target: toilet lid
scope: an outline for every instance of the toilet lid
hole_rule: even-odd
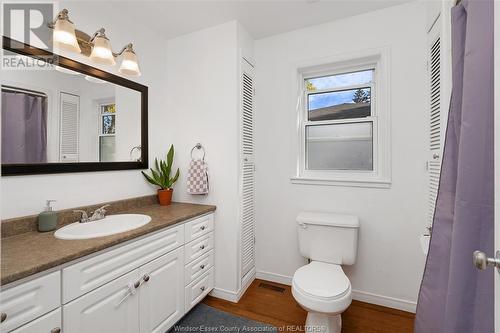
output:
[[[296,288],[312,297],[332,299],[338,298],[344,296],[348,291],[350,287],[350,281],[344,273],[340,265],[330,264],[314,261],[298,269],[293,276],[293,282]]]

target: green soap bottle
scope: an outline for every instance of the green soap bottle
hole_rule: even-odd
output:
[[[57,226],[58,221],[58,217],[57,212],[53,211],[52,206],[51,208],[51,203],[57,201],[55,200],[47,200],[46,203],[45,211],[40,213],[38,219],[38,231],[41,232],[45,232],[55,230]]]

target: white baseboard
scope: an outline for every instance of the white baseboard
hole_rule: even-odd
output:
[[[364,302],[378,305],[396,309],[414,313],[416,312],[416,302],[407,300],[401,299],[380,295],[358,290],[353,290],[352,293],[353,299]],[[284,275],[269,272],[261,271],[256,272],[256,278],[260,279],[283,284],[288,285],[292,285],[292,277]]]
[[[236,292],[214,287],[210,293],[211,296],[225,300],[235,303],[239,302],[238,301],[238,293]]]
[[[287,285],[291,285],[292,283],[292,277],[269,272],[261,271],[257,271],[256,276],[259,279]]]
[[[254,280],[255,278],[255,268],[244,276],[242,287],[236,292],[215,287],[210,293],[211,296],[232,302],[236,304],[243,295]]]
[[[405,311],[415,313],[416,309],[417,303],[412,301],[401,299],[380,295],[358,290],[352,290],[353,299],[355,300],[387,307]]]

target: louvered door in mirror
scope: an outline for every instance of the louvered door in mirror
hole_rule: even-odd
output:
[[[428,35],[428,72],[430,92],[429,93],[429,157],[427,162],[428,180],[428,225],[432,226],[439,184],[441,166],[442,148],[442,71],[441,66],[442,50],[440,31],[440,21],[438,18]]]
[[[255,202],[254,155],[254,130],[253,107],[254,88],[253,67],[243,59],[242,64],[241,91],[241,114],[240,143],[241,168],[240,172],[241,212],[241,259],[242,279],[255,267],[255,217],[254,206]]]
[[[74,95],[61,92],[60,95],[60,139],[59,150],[60,148],[59,156],[60,162],[78,162],[79,160],[79,116],[79,96]]]

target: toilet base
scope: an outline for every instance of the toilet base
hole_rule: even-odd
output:
[[[332,315],[323,313],[312,312],[308,312],[306,322],[305,332],[310,333],[341,333],[341,315],[339,314]]]

